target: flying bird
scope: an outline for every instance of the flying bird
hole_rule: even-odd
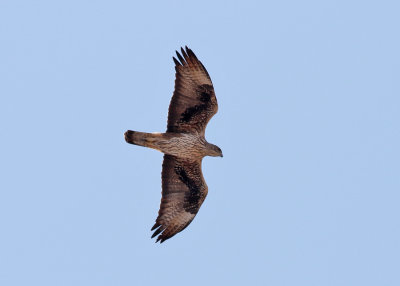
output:
[[[162,197],[158,216],[154,225],[150,231],[154,231],[152,238],[158,235],[156,241],[161,243],[185,229],[192,221],[198,212],[208,193],[208,188],[203,176],[201,167],[203,156],[223,157],[222,151],[218,146],[208,143],[205,138],[205,131],[207,124],[213,115],[217,113],[218,106],[211,78],[203,65],[197,58],[193,51],[186,46],[185,50],[181,47],[181,54],[176,51],[177,59],[173,57],[176,72],[175,81],[175,89],[169,107],[166,133],[147,133],[128,130],[124,135],[127,143],[152,148],[164,153],[164,158],[162,166]]]

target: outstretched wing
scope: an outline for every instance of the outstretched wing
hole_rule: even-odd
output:
[[[215,96],[213,85],[209,75],[205,68],[190,49],[186,46],[186,51],[181,48],[182,55],[176,52],[179,62],[174,56],[176,74],[175,85],[175,89],[169,106],[167,132],[172,132],[187,133],[196,132],[204,134],[207,123],[213,115],[217,113],[218,107],[217,100]]]
[[[170,238],[187,227],[195,217],[208,192],[208,188],[204,180],[201,169],[201,160],[192,162],[170,155],[164,155],[162,171],[162,198],[158,217],[155,224],[151,230],[155,230],[151,238],[159,235],[156,242],[160,241],[161,243]]]

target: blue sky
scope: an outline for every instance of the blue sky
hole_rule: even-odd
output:
[[[400,225],[399,221],[400,181],[400,72],[399,3],[394,1],[189,1],[0,1],[0,229],[0,285],[251,285],[400,285]],[[224,158],[204,158],[203,171],[209,187],[209,194],[197,217],[186,230],[160,246],[150,239],[150,229],[157,215],[160,199],[162,153],[124,143],[123,134],[127,129],[152,132],[165,130],[167,111],[174,84],[173,51],[184,45],[191,47],[212,75],[220,110],[207,127],[207,140],[223,148]]]

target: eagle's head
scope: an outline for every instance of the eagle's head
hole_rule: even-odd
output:
[[[208,143],[207,150],[208,148],[208,154],[207,154],[208,156],[219,157],[223,157],[223,155],[222,151],[218,146]]]

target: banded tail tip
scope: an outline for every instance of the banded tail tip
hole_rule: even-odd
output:
[[[133,138],[132,138],[134,133],[136,132],[134,131],[128,130],[124,133],[125,141],[128,143],[133,144]]]

